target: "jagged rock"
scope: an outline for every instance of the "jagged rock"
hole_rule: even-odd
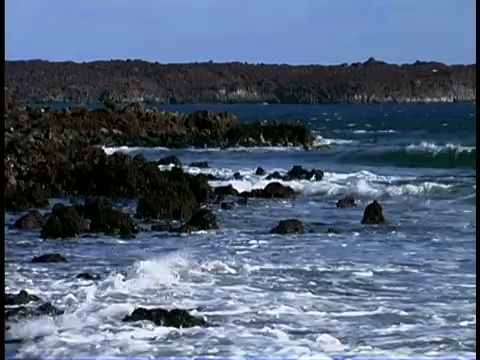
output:
[[[290,234],[295,233],[302,234],[305,232],[304,227],[302,222],[296,219],[286,219],[288,220],[283,220],[279,222],[279,223],[276,227],[271,230],[271,233],[276,234]]]
[[[283,176],[277,171],[274,172],[270,174],[266,177],[266,180],[284,180],[284,176]]]
[[[21,217],[14,223],[13,227],[17,229],[26,230],[30,230],[41,229],[46,222],[46,219],[39,211],[35,210],[26,214]]]
[[[67,259],[63,256],[61,254],[55,253],[49,253],[51,254],[46,254],[35,257],[31,260],[31,263],[67,263]]]
[[[313,180],[318,181],[322,180],[324,175],[322,171],[320,170],[313,169],[309,171],[298,165],[296,165],[292,167],[292,169],[286,174],[287,175],[283,178],[288,181],[295,180]]]
[[[337,201],[336,206],[336,207],[343,208],[347,208],[354,207],[356,206],[356,202],[353,196],[348,195],[341,199]]]
[[[141,308],[137,308],[131,314],[124,317],[122,321],[127,322],[143,321],[145,320],[153,322],[155,325],[160,326],[168,327],[185,328],[197,326],[206,326],[207,324],[204,319],[190,315],[188,311],[179,309],[167,310],[159,308],[149,309]]]
[[[30,302],[34,302],[41,301],[41,300],[42,299],[35,295],[31,294],[24,290],[20,290],[18,294],[5,294],[5,305],[21,305],[26,304]]]
[[[233,174],[233,178],[236,180],[243,180],[243,176],[238,172],[236,172]]]
[[[373,202],[368,205],[365,209],[363,217],[361,223],[364,224],[382,224],[386,223],[386,221],[383,215],[383,210],[381,205],[375,200]]]

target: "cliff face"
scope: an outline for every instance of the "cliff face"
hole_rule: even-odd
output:
[[[348,65],[328,66],[307,65],[303,66],[226,63],[161,64],[142,61],[101,61],[86,63],[34,61],[5,61],[6,87],[21,100],[82,102],[112,100],[118,102],[142,101],[164,103],[277,103],[302,104],[406,102],[471,102],[476,100],[476,64],[452,66],[432,62],[401,65],[388,64],[370,59],[366,62]]]

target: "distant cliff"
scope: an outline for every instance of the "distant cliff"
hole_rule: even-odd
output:
[[[395,65],[370,59],[364,63],[344,64],[336,66],[307,65],[303,66],[232,63],[213,63],[169,64],[151,63],[138,60],[116,61],[99,61],[87,63],[34,61],[5,61],[5,85],[13,94],[21,99],[41,102],[52,101],[82,102],[111,100],[118,102],[128,102],[139,101],[165,103],[275,103],[302,104],[408,102],[476,102],[476,64],[450,66],[432,62],[417,62],[413,64]]]

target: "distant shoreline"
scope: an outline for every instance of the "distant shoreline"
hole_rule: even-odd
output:
[[[471,103],[476,101],[476,64],[466,65],[447,65],[435,62],[421,62],[400,65],[383,63],[372,58],[363,63],[345,64],[333,66],[311,65],[274,65],[235,63],[212,63],[168,64],[152,63],[138,60],[114,61],[98,61],[86,63],[62,62],[51,62],[38,60],[20,61],[5,61],[6,87],[17,97],[23,101],[42,103],[53,102],[86,103],[112,101],[118,103],[143,102],[162,105],[199,104],[205,105],[228,104],[349,104],[404,103],[452,103],[456,102]]]

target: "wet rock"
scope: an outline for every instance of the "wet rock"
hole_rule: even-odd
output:
[[[274,172],[270,174],[266,177],[266,180],[284,180],[284,176],[283,176],[277,171]]]
[[[318,181],[322,180],[324,175],[322,171],[314,169],[310,170],[305,170],[302,166],[296,165],[292,167],[292,169],[286,174],[285,179],[285,180],[289,181],[294,180],[311,180]]]
[[[49,253],[51,254],[46,254],[35,257],[31,260],[31,263],[67,263],[67,259],[63,256],[61,254],[55,253]]]
[[[336,206],[336,207],[343,208],[347,208],[354,207],[356,206],[356,202],[353,196],[348,195],[341,199],[337,201]]]
[[[151,231],[160,232],[168,232],[172,230],[173,229],[173,225],[170,223],[156,223],[158,224],[153,224],[151,227]]]
[[[327,233],[340,234],[341,232],[341,230],[336,228],[328,228],[327,231]]]
[[[190,315],[188,311],[179,309],[167,310],[159,308],[150,309],[138,308],[133,311],[131,315],[128,315],[123,318],[124,322],[144,321],[145,320],[153,322],[156,326],[183,328],[187,328],[197,326],[206,326],[207,324],[204,319]]]
[[[83,221],[80,215],[74,207],[66,207],[62,204],[56,204],[52,210],[52,215],[48,218],[41,231],[41,237],[45,239],[49,238],[53,239],[62,238],[74,238],[82,232],[83,228]]]
[[[95,273],[85,272],[84,272],[77,275],[76,278],[86,280],[90,280],[95,281],[100,279],[100,275]]]
[[[21,305],[26,304],[30,302],[34,302],[41,301],[41,300],[42,299],[35,295],[31,294],[24,290],[22,290],[17,294],[5,294],[5,305]]]
[[[286,219],[288,220],[284,220],[280,221],[278,225],[274,228],[271,231],[272,234],[291,234],[295,233],[302,234],[305,232],[303,223],[300,221],[296,219]]]
[[[185,224],[179,228],[174,231],[178,232],[188,232],[205,230],[218,229],[217,218],[215,214],[211,211],[207,209],[200,209],[199,211],[195,212],[189,221]]]
[[[172,155],[162,158],[155,163],[158,165],[172,165],[180,167],[182,166],[182,164],[179,158],[173,155]]]
[[[207,161],[203,161],[199,162],[194,162],[190,163],[189,167],[205,168],[209,168],[209,165]]]
[[[108,235],[113,235],[130,236],[138,232],[136,224],[130,215],[122,212],[113,208],[113,205],[103,197],[90,200],[83,206],[77,208],[80,214],[86,219],[90,220],[89,231],[92,232],[104,233]]]
[[[221,205],[221,209],[226,210],[232,210],[234,208],[234,204],[231,202],[222,202]]]
[[[19,319],[20,318],[27,318],[43,316],[47,315],[48,316],[56,316],[61,315],[65,312],[57,308],[48,302],[38,306],[39,307],[33,307],[21,306],[9,309],[5,309],[5,320],[9,321],[15,318]]]
[[[183,218],[187,218],[198,208],[198,204],[192,191],[187,188],[180,191],[175,190],[170,192],[168,188],[158,189],[158,190],[139,200],[136,213],[138,217],[147,219],[170,218],[170,217],[179,219]]]
[[[35,210],[26,214],[21,217],[14,223],[13,227],[17,229],[26,230],[30,230],[41,229],[46,222],[46,219],[39,211]]]
[[[263,176],[266,175],[266,171],[261,167],[257,167],[255,174],[255,175],[259,176]]]
[[[239,194],[239,192],[230,184],[226,186],[224,186],[216,187],[214,190],[214,194],[220,196],[238,196]]]
[[[373,202],[366,206],[363,217],[361,221],[362,224],[382,224],[386,223],[386,221],[383,215],[383,210],[381,205],[375,200]]]
[[[51,194],[39,184],[34,183],[32,184],[25,184],[17,182],[16,186],[7,187],[5,190],[5,209],[8,211],[23,211],[34,208],[41,208],[45,207],[49,204],[48,199]]]
[[[236,172],[233,174],[233,178],[236,180],[243,180],[243,176],[238,172]]]
[[[296,193],[291,187],[283,185],[277,182],[272,182],[267,185],[264,189],[258,190],[254,190],[250,192],[244,192],[240,194],[240,196],[247,197],[252,197],[270,199],[274,198],[287,199],[293,199],[296,197]]]

